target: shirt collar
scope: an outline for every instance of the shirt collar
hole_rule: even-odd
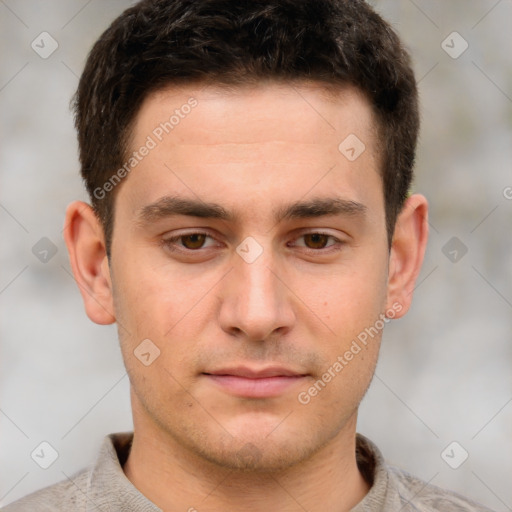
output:
[[[96,512],[101,511],[110,512],[125,511],[160,512],[162,511],[139,491],[124,474],[122,466],[127,459],[133,438],[133,432],[111,434],[106,436],[101,447],[97,461],[90,474],[87,487],[87,507],[86,512]],[[369,439],[357,433],[356,442],[356,456],[359,469],[365,478],[371,486],[370,490],[363,500],[353,508],[351,512],[363,512],[379,510],[396,510],[401,507],[401,500],[397,489],[390,483],[390,473],[379,449]]]
[[[97,461],[90,475],[87,491],[87,507],[86,512],[98,512],[98,510],[108,512],[128,511],[155,512],[161,512],[161,510],[142,494],[130,481],[124,473],[122,467],[128,456],[133,438],[133,433],[127,432],[107,435],[103,441]]]

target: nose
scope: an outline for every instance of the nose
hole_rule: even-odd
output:
[[[271,257],[262,255],[256,261],[249,263],[234,254],[234,267],[226,278],[222,292],[219,320],[222,329],[232,335],[244,338],[251,341],[264,341],[278,333],[282,335],[290,331],[295,321],[295,316],[290,292],[284,284],[279,272]]]

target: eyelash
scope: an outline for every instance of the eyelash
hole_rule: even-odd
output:
[[[210,233],[203,231],[191,231],[193,232],[182,233],[162,240],[163,245],[169,250],[173,252],[179,252],[189,254],[198,253],[203,250],[208,248],[201,247],[197,249],[189,249],[182,246],[178,248],[175,244],[185,237],[195,235],[202,235],[212,240],[216,240]],[[309,232],[303,233],[301,235],[294,239],[294,242],[308,235],[314,235],[327,236],[330,241],[335,241],[332,244],[320,249],[314,249],[303,246],[300,248],[305,252],[311,254],[325,254],[340,250],[345,243],[333,235],[320,231],[313,231]]]

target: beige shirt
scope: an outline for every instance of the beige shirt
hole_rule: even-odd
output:
[[[90,468],[81,471],[69,479],[35,492],[5,507],[2,512],[136,512],[161,512],[161,510],[136,489],[124,474],[122,467],[126,460],[130,449],[133,433],[122,433],[108,435],[103,443],[96,463]],[[378,448],[366,438],[358,434],[356,448],[358,465],[363,475],[372,486],[365,498],[350,512],[387,512],[391,511],[412,512],[430,512],[434,511],[453,512],[458,511],[481,512],[491,512],[490,510],[455,493],[447,491],[426,483],[400,470],[387,466]]]

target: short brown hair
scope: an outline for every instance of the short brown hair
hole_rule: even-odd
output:
[[[332,86],[352,85],[363,91],[371,104],[379,126],[383,182],[388,240],[391,241],[397,216],[402,207],[411,184],[419,124],[417,88],[409,57],[393,29],[364,0],[143,0],[121,14],[100,37],[89,54],[74,100],[75,121],[79,141],[81,172],[94,208],[104,227],[108,253],[113,229],[115,190],[98,198],[96,193],[125,162],[132,126],[143,100],[152,92],[170,85],[205,82],[241,85],[262,80],[315,81]]]

